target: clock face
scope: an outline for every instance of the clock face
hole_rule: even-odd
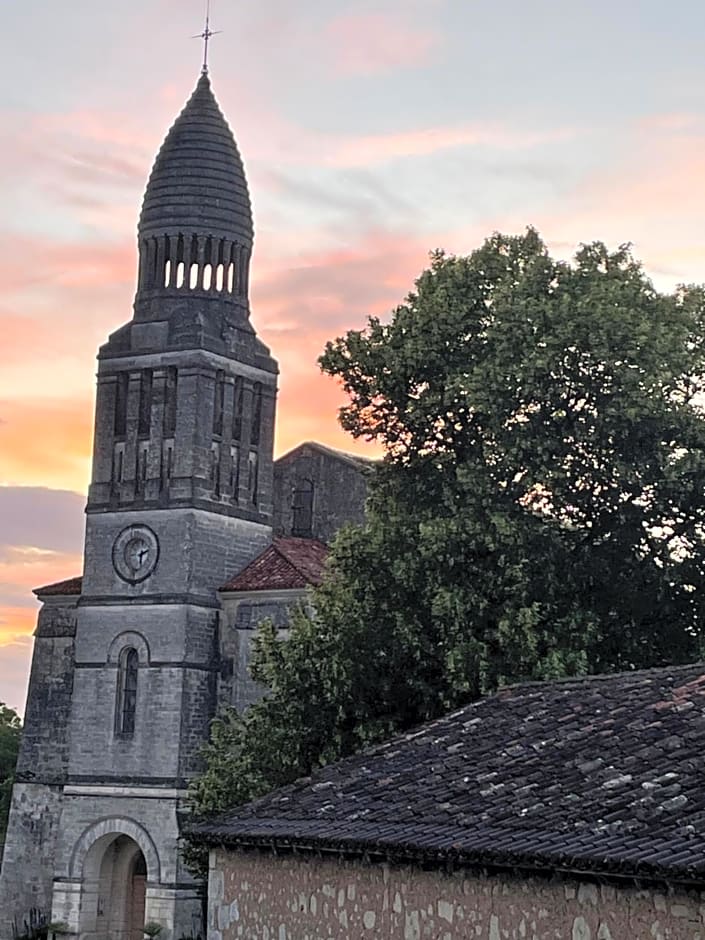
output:
[[[133,584],[143,581],[154,571],[159,557],[159,545],[157,537],[151,529],[143,525],[132,525],[123,530],[117,537],[113,546],[112,558],[114,567],[117,573],[123,580]]]

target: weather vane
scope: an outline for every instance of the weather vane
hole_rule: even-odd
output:
[[[201,38],[204,42],[204,55],[202,69],[202,74],[208,74],[208,61],[209,41],[213,36],[218,34],[223,31],[212,31],[210,28],[210,0],[206,0],[206,15],[205,28],[203,32],[191,38]]]

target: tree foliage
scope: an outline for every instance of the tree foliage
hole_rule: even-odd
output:
[[[216,723],[207,755],[208,770],[193,790],[198,811],[213,811],[251,798],[310,769],[518,679],[631,669],[696,659],[702,650],[705,555],[705,425],[703,403],[705,290],[685,287],[670,295],[657,292],[626,245],[611,253],[600,243],[582,246],[571,265],[552,258],[535,230],[521,236],[495,235],[467,258],[436,253],[411,294],[386,323],[378,319],[328,344],[321,360],[323,370],[341,381],[350,399],[340,418],[349,433],[382,443],[386,457],[373,476],[366,525],[341,531],[332,548],[328,576],[315,597],[316,616],[297,615],[285,642],[267,625],[257,640],[253,673],[271,692],[243,716],[228,714]]]
[[[19,748],[21,731],[21,720],[15,711],[4,704],[0,702],[0,837],[4,834],[6,828],[10,805],[12,787]]]

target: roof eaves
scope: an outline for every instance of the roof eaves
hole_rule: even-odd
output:
[[[389,840],[383,838],[371,839],[273,834],[233,834],[215,829],[209,833],[207,823],[190,830],[190,837],[210,847],[219,846],[232,849],[253,848],[275,852],[288,851],[309,854],[330,852],[354,858],[371,859],[375,857],[397,864],[418,863],[450,867],[531,873],[560,874],[577,877],[635,883],[648,881],[705,888],[705,866],[660,864],[646,860],[626,861],[608,856],[582,857],[555,852],[542,854],[499,849],[490,845],[469,849],[454,844],[439,846]]]

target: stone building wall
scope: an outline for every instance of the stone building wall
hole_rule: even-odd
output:
[[[372,466],[369,461],[343,454],[312,442],[300,445],[274,462],[274,512],[272,525],[275,536],[301,535],[329,543],[341,526],[347,523],[360,524],[364,523],[368,475]],[[310,484],[312,488],[312,518],[310,531],[299,531],[296,527],[294,505],[297,491],[304,484]]]
[[[17,776],[13,791],[0,880],[0,940],[10,937],[13,917],[21,923],[33,907],[48,913],[51,906],[54,846],[57,838],[68,759],[68,727],[75,672],[76,597],[47,599],[38,616],[24,728],[17,765]]]
[[[349,937],[412,940],[550,940],[703,940],[705,935],[705,895],[676,888],[635,889],[561,878],[551,880],[458,873],[447,875],[435,871],[303,856],[273,856],[268,854],[231,852],[220,849],[212,851],[209,884],[209,940],[257,937],[261,940],[317,940],[320,936],[344,940]]]
[[[252,645],[260,625],[265,620],[271,621],[278,629],[280,636],[285,637],[293,610],[307,604],[309,594],[306,588],[248,592],[221,593],[222,611],[220,646],[221,672],[218,697],[220,706],[231,706],[242,712],[263,697],[265,688],[253,680],[250,671]]]

